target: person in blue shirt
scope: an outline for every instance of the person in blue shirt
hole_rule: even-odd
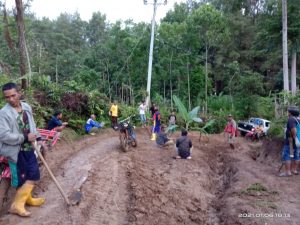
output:
[[[85,125],[85,129],[86,133],[88,133],[92,135],[94,135],[94,134],[99,132],[102,127],[104,126],[104,123],[100,123],[96,121],[96,117],[93,113],[87,121]]]
[[[295,144],[295,140],[297,133],[297,124],[300,123],[298,118],[299,114],[299,108],[296,106],[289,106],[288,109],[288,119],[286,127],[284,144],[282,152],[282,160],[284,167],[285,171],[279,174],[280,177],[286,177],[294,175],[298,175],[298,170],[300,162],[300,150]]]
[[[60,132],[66,127],[68,123],[67,122],[63,122],[61,121],[62,117],[62,112],[60,111],[56,111],[49,122],[48,121],[48,125],[47,130],[53,130],[53,129],[58,132]]]
[[[174,144],[174,141],[172,139],[168,138],[167,133],[165,131],[166,127],[164,124],[162,127],[161,125],[161,129],[158,133],[156,138],[156,142],[158,146],[163,147],[168,146]]]

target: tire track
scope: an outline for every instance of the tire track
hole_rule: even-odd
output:
[[[92,145],[88,145],[83,148],[77,153],[71,156],[61,167],[56,173],[55,176],[68,196],[75,190],[81,189],[83,196],[79,205],[67,207],[56,187],[52,181],[48,186],[46,191],[42,195],[46,197],[46,204],[38,208],[28,207],[34,216],[25,219],[8,214],[1,218],[1,224],[29,225],[33,224],[44,225],[62,224],[67,225],[77,225],[122,224],[126,219],[126,209],[127,205],[126,198],[127,194],[122,195],[120,192],[126,193],[127,184],[126,177],[126,172],[120,168],[119,161],[126,157],[125,154],[120,153],[118,136],[110,136],[109,137]]]

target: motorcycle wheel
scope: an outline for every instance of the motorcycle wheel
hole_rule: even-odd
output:
[[[132,147],[137,147],[137,140],[136,139],[132,141],[131,144]]]
[[[126,137],[126,133],[120,132],[119,138],[120,140],[120,145],[121,149],[125,152],[127,152],[129,148],[128,141]]]

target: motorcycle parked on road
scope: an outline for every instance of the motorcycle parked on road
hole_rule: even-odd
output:
[[[133,115],[119,122],[119,137],[121,149],[125,152],[126,152],[129,150],[130,146],[135,147],[137,146],[137,140],[136,135],[134,130],[135,128],[132,124],[132,118],[136,115]]]

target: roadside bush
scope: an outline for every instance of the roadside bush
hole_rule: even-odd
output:
[[[268,135],[272,137],[276,137],[283,138],[285,137],[285,129],[287,121],[287,118],[285,117],[281,117],[283,118],[278,119],[275,121],[271,121],[270,128],[268,132]]]

